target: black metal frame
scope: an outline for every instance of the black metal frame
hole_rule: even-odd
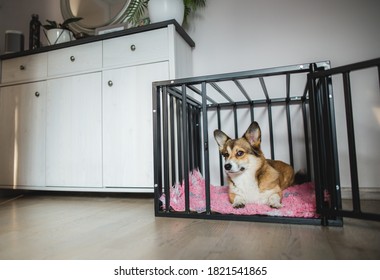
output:
[[[322,225],[342,225],[342,216],[348,214],[341,211],[341,199],[339,179],[339,168],[337,158],[337,147],[335,131],[334,107],[332,95],[331,75],[335,73],[328,61],[224,74],[156,82],[153,83],[154,176],[155,208],[155,216],[190,218],[215,219]],[[276,106],[285,106],[289,152],[289,161],[293,166],[292,122],[289,109],[294,105],[302,106],[303,129],[306,163],[306,172],[309,179],[315,182],[318,218],[295,218],[253,215],[229,215],[214,213],[210,207],[210,171],[208,114],[212,112],[217,114],[217,126],[211,129],[221,129],[221,111],[225,110],[230,111],[234,119],[235,136],[238,137],[237,111],[241,108],[249,108],[251,121],[255,119],[255,108],[266,108],[269,129],[270,157],[275,158],[273,131],[275,125],[272,115],[272,109]],[[195,169],[201,170],[205,180],[206,210],[203,214],[190,211],[189,173]],[[171,186],[178,182],[185,182],[185,212],[176,212],[171,210],[169,192]],[[267,88],[267,77],[285,77],[285,97],[271,98]],[[261,99],[251,98],[241,81],[256,80],[260,83],[263,95]],[[291,94],[290,86],[293,75],[306,75],[304,89],[295,96]],[[242,99],[236,100],[221,86],[226,81],[234,84]],[[215,101],[208,93],[212,88],[224,101]],[[220,183],[224,184],[222,161],[220,156],[219,161]],[[165,193],[165,208],[159,199]],[[367,215],[363,218],[372,218],[377,220],[378,216]],[[323,164],[330,161],[329,165]]]
[[[361,207],[356,147],[355,141],[354,118],[350,77],[352,73],[360,70],[372,68],[377,68],[379,88],[379,98],[380,96],[380,58],[375,59],[352,64],[323,71],[312,71],[309,75],[309,79],[311,111],[311,118],[313,129],[313,149],[316,166],[314,181],[319,187],[316,194],[317,198],[317,209],[323,219],[323,224],[328,224],[327,219],[332,216],[356,218],[369,220],[380,221],[380,214],[376,213],[362,212]],[[341,187],[339,175],[339,162],[337,146],[336,126],[334,109],[333,100],[332,81],[337,79],[338,75],[342,78],[343,84],[344,107],[346,122],[348,144],[351,183],[352,203],[352,210],[345,210],[342,205],[341,194]]]

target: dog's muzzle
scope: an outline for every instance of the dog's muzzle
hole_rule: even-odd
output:
[[[226,171],[230,171],[232,167],[232,165],[228,163],[229,164],[225,164],[224,167]]]
[[[241,172],[245,170],[245,167],[240,167],[240,169],[238,170],[232,170],[232,166],[233,168],[232,164],[228,163],[224,165],[224,169],[228,172],[237,173],[237,172]]]

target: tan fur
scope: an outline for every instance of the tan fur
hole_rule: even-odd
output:
[[[254,202],[255,203],[263,203],[276,208],[281,207],[282,191],[291,185],[294,180],[294,171],[291,166],[281,161],[266,159],[261,149],[261,131],[259,125],[254,121],[243,136],[237,139],[231,139],[226,134],[219,130],[214,131],[214,135],[219,147],[220,153],[225,157],[225,170],[228,177],[229,187],[229,200],[234,207],[244,207],[246,203]]]

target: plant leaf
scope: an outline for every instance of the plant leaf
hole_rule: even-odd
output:
[[[73,23],[83,19],[82,17],[75,17],[67,19],[61,24],[59,25],[63,28],[68,28],[68,25],[71,23]]]
[[[187,25],[187,19],[190,14],[195,12],[198,8],[202,8],[206,6],[206,0],[182,0],[184,1],[185,11],[184,16],[184,20],[183,24],[186,25]]]
[[[127,20],[127,22],[132,24],[133,26],[137,26],[141,20],[145,13],[149,0],[131,0],[126,10]]]
[[[47,24],[42,25],[42,27],[46,29],[46,30],[53,29],[58,27],[58,25],[56,21],[47,20],[45,21],[49,23]]]

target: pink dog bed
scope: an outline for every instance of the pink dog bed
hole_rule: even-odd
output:
[[[211,207],[211,211],[223,214],[250,215],[266,215],[271,216],[294,217],[314,218],[319,216],[316,213],[316,206],[314,186],[312,183],[304,183],[304,184],[292,186],[283,191],[282,208],[276,209],[270,207],[266,205],[248,204],[243,208],[234,209],[228,199],[228,186],[216,186],[210,185]],[[199,171],[192,171],[189,177],[190,191],[190,210],[196,212],[201,213],[206,211],[205,185],[205,181],[202,175]],[[185,211],[185,204],[184,183],[175,185],[170,188],[170,206],[173,211]],[[165,208],[165,193],[159,198]]]

